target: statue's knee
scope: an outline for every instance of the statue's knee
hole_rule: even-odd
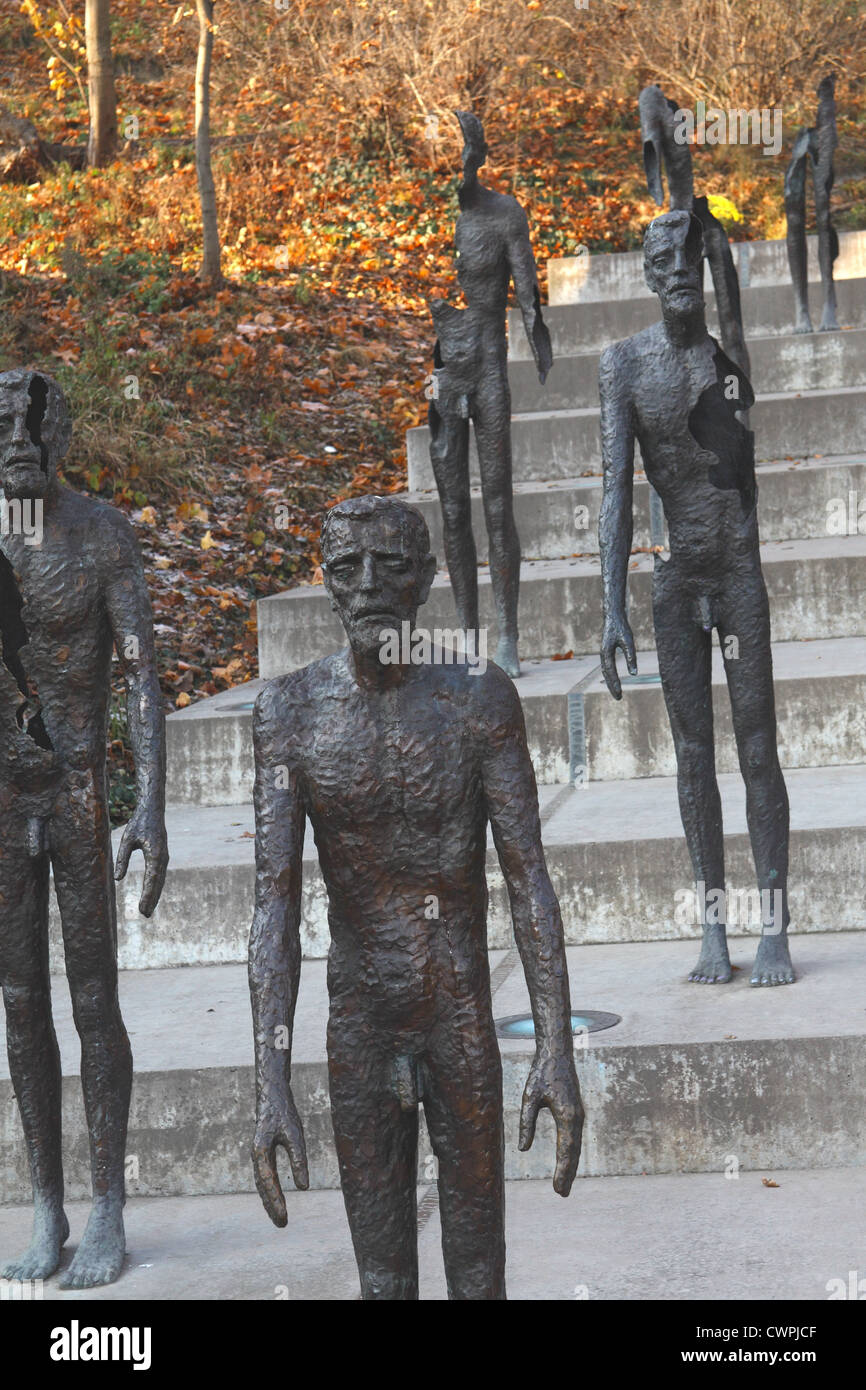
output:
[[[743,742],[741,753],[741,764],[744,777],[759,777],[768,773],[773,766],[776,759],[775,739],[761,732],[748,736]]]
[[[509,541],[515,533],[515,529],[510,499],[497,497],[487,502],[485,506],[485,516],[486,524],[491,543],[503,545]]]
[[[714,766],[714,753],[712,739],[680,736],[676,741],[676,750],[678,770],[681,775],[691,779],[698,778],[702,779],[712,775]]]
[[[90,1034],[103,1034],[114,1025],[121,1024],[116,986],[98,977],[70,980],[70,987],[75,1025],[80,1037]]]
[[[49,1007],[50,996],[47,984],[37,977],[17,977],[11,976],[3,979],[2,988],[3,1000],[8,1022],[15,1023],[25,1021]]]
[[[443,500],[442,505],[443,523],[446,530],[454,532],[461,532],[469,528],[471,524],[471,506],[469,498],[447,498]]]

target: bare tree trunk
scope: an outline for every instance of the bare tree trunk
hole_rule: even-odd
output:
[[[117,146],[117,117],[113,62],[111,50],[110,25],[110,0],[86,0],[85,23],[86,54],[88,71],[89,135],[87,162],[90,167],[103,167],[113,160]]]
[[[203,231],[203,257],[199,277],[203,282],[217,285],[222,282],[220,247],[217,220],[216,196],[210,158],[210,77],[213,43],[213,24],[214,0],[196,0],[199,23],[199,41],[196,71],[195,98],[195,152]]]

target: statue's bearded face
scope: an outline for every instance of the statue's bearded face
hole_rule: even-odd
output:
[[[700,224],[687,212],[667,215],[663,222],[659,218],[647,231],[644,246],[644,261],[645,277],[649,288],[659,296],[663,311],[678,315],[692,314],[703,306],[703,244]]]
[[[0,484],[7,499],[35,499],[45,497],[55,479],[57,459],[45,426],[49,387],[47,381],[36,373],[29,378],[25,377],[0,385]]]
[[[435,568],[435,559],[429,552],[423,556],[407,525],[398,517],[377,516],[368,518],[335,518],[329,527],[323,549],[322,565],[325,584],[333,607],[340,617],[353,650],[369,656],[381,649],[384,631],[400,633],[403,620],[413,623],[419,606],[426,601]]]
[[[26,386],[17,390],[0,390],[0,483],[7,498],[43,498],[48,488],[47,470],[43,465],[42,449],[40,445],[38,426],[33,435],[32,402]]]

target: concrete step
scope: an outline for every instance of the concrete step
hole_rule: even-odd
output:
[[[167,800],[175,805],[204,806],[233,805],[251,801],[254,772],[251,730],[252,706],[264,681],[246,683],[170,715],[167,720]],[[528,662],[518,686],[524,709],[529,747],[539,783],[563,782],[569,779],[568,692],[597,666],[594,655],[563,661]]]
[[[539,784],[564,783],[581,770],[591,781],[675,775],[675,761],[654,650],[638,653],[638,678],[624,677],[624,701],[613,702],[605,687],[595,654],[569,660],[528,662],[517,687],[523,703],[529,747]],[[862,637],[774,644],[773,653],[780,754],[783,767],[826,766],[866,761],[866,641]],[[254,680],[167,717],[167,800],[175,806],[231,806],[250,802],[254,775],[251,733],[252,705],[264,682]],[[721,653],[716,647],[713,672],[718,769],[735,772],[738,766]]]
[[[859,454],[770,462],[757,466],[760,530],[765,542],[826,537],[831,526],[835,534],[840,525],[856,530],[858,506],[862,513],[859,528],[866,535],[866,456]],[[514,510],[523,556],[527,559],[550,559],[598,553],[598,518],[602,494],[601,475],[590,475],[547,482],[517,483],[514,488]],[[430,528],[432,547],[444,569],[441,509],[436,491],[405,493],[405,500],[420,509]],[[649,494],[644,474],[640,471],[635,477],[633,546],[637,548],[650,546]],[[486,563],[489,555],[480,486],[472,488],[472,518],[479,561]],[[856,494],[852,509],[849,496]]]
[[[866,762],[866,639],[859,637],[773,644],[773,660],[780,761],[784,768],[825,767]],[[580,707],[569,721],[574,732],[573,766],[582,767],[591,781],[675,776],[675,755],[659,677],[656,651],[638,652],[638,677],[624,676],[622,702],[613,701],[598,668],[567,699]],[[713,652],[713,697],[716,738],[716,765],[720,772],[735,772],[739,767],[721,651],[716,645]]]
[[[622,1021],[604,1031],[585,1035],[575,1053],[588,1117],[580,1172],[587,1176],[697,1172],[761,1169],[852,1166],[862,1163],[866,1133],[866,1054],[863,1007],[866,978],[866,931],[793,938],[792,949],[801,976],[793,987],[753,990],[748,983],[754,942],[734,943],[735,978],[728,986],[698,987],[685,979],[695,957],[694,942],[679,942],[570,948],[568,958],[573,1008],[615,1013]],[[246,968],[241,965],[123,974],[121,1001],[136,1063],[127,1153],[130,1197],[250,1192],[253,1186],[249,1149],[253,1128],[252,1034]],[[334,1188],[338,1182],[330,1119],[325,1051],[326,964],[304,962],[294,1029],[292,1085],[304,1124],[313,1188]],[[54,980],[55,1014],[64,1075],[63,1114],[67,1195],[75,1200],[88,1194],[87,1140],[79,1084],[79,1051],[65,979]],[[502,1039],[507,1177],[550,1178],[554,1151],[552,1120],[543,1112],[533,1149],[521,1155],[516,1144],[520,1100],[534,1050],[526,1042]],[[11,1082],[0,1072],[0,1202],[28,1201],[29,1180]],[[517,952],[492,956],[495,1018],[527,1012],[529,999]],[[434,1175],[430,1142],[423,1125],[419,1147],[419,1177]]]
[[[539,786],[543,839],[549,870],[561,904],[569,943],[672,939],[698,934],[693,902],[691,870],[683,836],[675,778],[657,776],[625,781],[597,780],[571,786]],[[153,919],[146,921],[137,914],[143,874],[141,857],[135,854],[126,880],[118,886],[119,962],[125,970],[244,961],[254,903],[254,815],[248,804],[224,807],[168,807],[167,822],[171,858],[164,893]],[[850,930],[866,924],[866,766],[861,765],[789,769],[786,773],[792,823],[791,912],[797,931]],[[740,893],[754,885],[754,871],[745,820],[745,792],[739,773],[722,773],[719,780],[724,810],[729,884]],[[305,842],[302,896],[302,947],[306,957],[322,957],[328,950],[327,898],[309,825]],[[497,949],[511,944],[511,917],[506,890],[492,842],[488,837],[489,944]],[[57,923],[52,921],[51,960],[58,970],[63,963]],[[733,924],[731,930],[752,932],[751,919]]]
[[[866,615],[862,603],[866,535],[766,543],[760,549],[770,601],[774,641],[866,636]],[[570,653],[579,656],[597,653],[602,627],[600,564],[596,555],[565,560],[525,561],[521,568],[520,609],[520,651],[526,660]],[[307,585],[258,601],[259,673],[266,679],[306,664],[340,648],[345,640],[342,628],[330,608],[322,585]],[[639,648],[654,646],[650,602],[653,556],[645,554],[631,557],[629,591],[631,625]],[[429,599],[418,618],[428,630],[453,628],[456,618],[447,575],[436,575]],[[479,571],[480,623],[493,631],[494,618],[488,570]],[[488,652],[495,652],[495,642],[488,637]]]
[[[778,392],[759,396],[750,414],[750,426],[755,434],[755,459],[764,460],[856,453],[863,448],[863,421],[866,416],[866,387],[858,386],[802,393]],[[514,477],[517,482],[548,481],[601,472],[602,462],[598,407],[513,414],[511,432]],[[410,490],[433,490],[435,481],[429,455],[429,428],[423,425],[407,432],[408,485]],[[479,475],[474,433],[470,425],[470,477],[477,482]]]
[[[778,1170],[778,1187],[770,1192],[763,1183],[778,1167],[735,1168],[728,1158],[714,1172],[581,1178],[566,1203],[555,1195],[547,1179],[506,1182],[507,1289],[509,1301],[665,1301],[665,1331],[671,1346],[671,1301],[682,1304],[685,1348],[694,1332],[693,1300],[826,1300],[835,1290],[845,1295],[863,1276],[862,1167],[824,1167]],[[256,1193],[195,1197],[130,1197],[124,1213],[128,1247],[127,1264],[118,1283],[79,1294],[62,1291],[52,1279],[40,1290],[45,1302],[200,1301],[358,1301],[358,1276],[341,1193],[333,1188],[302,1192],[286,1191],[288,1228],[278,1231],[265,1216]],[[419,1275],[421,1300],[446,1300],[437,1188],[428,1182],[418,1188]],[[25,1248],[30,1239],[31,1208],[23,1205],[0,1207],[0,1259]],[[63,1259],[64,1268],[82,1237],[90,1203],[66,1203],[72,1234]],[[737,1345],[708,1338],[698,1345],[713,1355],[737,1356]],[[781,1360],[786,1343],[773,1343],[760,1352]],[[201,1343],[188,1353],[199,1375],[203,1368]],[[810,1354],[810,1339],[796,1342],[795,1354]],[[817,1354],[826,1365],[827,1338]],[[832,1341],[839,1345],[838,1319]]]
[[[585,254],[578,256],[549,259],[547,263],[550,305],[598,302],[651,296],[643,274],[643,251]],[[786,241],[781,239],[731,243],[731,248],[741,290],[778,286],[792,291]],[[866,231],[853,231],[839,234],[839,256],[834,265],[834,279],[838,281],[866,276]],[[820,294],[820,271],[818,261],[818,237],[813,234],[807,238],[807,263],[813,301],[818,301]],[[711,284],[710,272],[705,268],[705,282]]]
[[[861,328],[843,333],[785,334],[751,338],[748,342],[751,365],[751,381],[757,393],[794,392],[866,385],[866,329]],[[539,381],[534,362],[523,360],[509,362],[509,380],[514,414],[598,406],[598,369],[600,353],[596,351],[556,358],[544,386]]]
[[[660,314],[657,297],[648,295],[627,299],[611,299],[607,301],[548,306],[544,310],[545,321],[550,328],[554,357],[568,357],[583,353],[600,352],[609,344],[625,338],[659,320]],[[741,296],[746,339],[775,335],[791,335],[794,330],[794,297],[791,285],[744,289]],[[866,328],[866,276],[839,281],[837,285],[838,319],[842,330]],[[531,360],[532,354],[518,309],[510,309],[508,319],[509,358],[514,361]],[[707,321],[711,333],[718,338],[719,332],[714,293],[706,291]],[[812,304],[817,307],[818,297],[813,290]]]

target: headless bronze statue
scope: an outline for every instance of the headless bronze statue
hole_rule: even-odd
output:
[[[469,420],[474,426],[489,547],[490,574],[498,626],[497,663],[513,678],[520,674],[518,650],[518,602],[521,554],[513,512],[511,437],[511,401],[507,370],[506,316],[509,285],[512,279],[542,384],[553,362],[549,333],[543,320],[536,271],[526,215],[515,199],[482,186],[477,171],[486,161],[488,149],[480,119],[470,112],[457,112],[465,142],[462,158],[464,177],[458,193],[461,212],[454,230],[459,282],[468,304],[464,311],[441,300],[430,305],[438,337],[435,348],[432,396],[429,406],[430,456],[442,507],[445,555],[461,628],[468,633],[478,628],[477,554],[472,531],[469,472]]]
[[[834,181],[833,154],[838,142],[836,127],[835,79],[831,73],[822,80],[817,90],[819,102],[816,126],[801,130],[796,137],[785,179],[786,239],[789,264],[795,292],[796,314],[795,333],[808,333],[813,331],[808,304],[808,277],[805,217],[807,165],[812,164],[818,243],[818,252],[824,299],[820,331],[838,331],[833,266],[839,251],[838,235],[832,223],[830,212],[830,197]]]

